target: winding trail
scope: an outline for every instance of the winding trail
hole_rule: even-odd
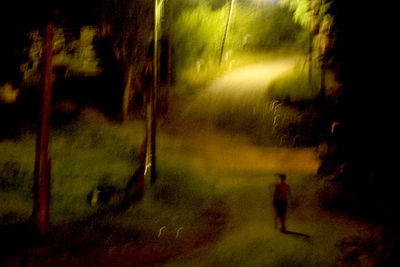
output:
[[[219,79],[214,82],[208,89],[209,92],[220,93],[231,96],[247,96],[248,94],[264,92],[270,82],[275,78],[293,68],[295,64],[296,58],[291,57],[289,58],[282,58],[267,62],[243,67],[227,73]]]
[[[319,207],[316,192],[318,184],[314,176],[319,164],[315,149],[309,148],[296,149],[292,148],[276,147],[263,148],[253,145],[243,138],[213,131],[197,131],[172,139],[180,141],[167,140],[167,135],[163,138],[169,145],[160,149],[187,151],[185,155],[181,155],[188,164],[202,172],[204,179],[215,185],[215,194],[221,195],[229,211],[229,216],[226,229],[215,243],[198,252],[167,261],[163,266],[294,266],[299,263],[303,266],[333,266],[338,252],[335,244],[343,238],[357,235],[365,237],[379,235],[380,231],[378,227],[342,214],[329,212]],[[295,201],[288,211],[288,230],[311,235],[310,241],[300,236],[282,234],[274,226],[274,213],[272,207],[272,188],[277,179],[273,173],[284,172],[288,175],[288,182],[291,186]],[[185,234],[190,235],[190,229],[186,229]]]
[[[249,110],[250,105],[253,113],[258,115],[265,112],[266,97],[268,92],[268,87],[273,80],[286,72],[290,71],[295,65],[297,57],[287,57],[243,67],[237,69],[226,73],[202,91],[192,103],[189,103],[184,113],[189,120],[194,117],[207,115],[211,117],[218,116],[229,110],[242,114]]]
[[[324,210],[319,206],[316,192],[321,185],[315,177],[319,164],[316,148],[268,147],[257,146],[239,134],[222,132],[203,125],[194,125],[189,122],[187,127],[182,126],[174,135],[162,134],[159,140],[161,153],[168,153],[179,162],[183,162],[198,170],[206,180],[214,185],[215,193],[222,196],[229,211],[227,227],[217,242],[200,251],[167,261],[162,266],[312,266],[334,266],[338,253],[335,244],[343,238],[356,235],[367,237],[381,234],[378,227],[345,215]],[[227,74],[216,81],[189,106],[188,110],[195,112],[203,107],[212,116],[214,112],[231,106],[246,105],[263,101],[262,97],[266,92],[267,85],[276,77],[293,67],[295,59],[283,59],[242,68]],[[287,174],[294,198],[293,205],[289,208],[287,225],[288,230],[311,235],[309,240],[301,236],[281,234],[274,226],[274,214],[272,206],[272,198],[273,184],[277,182],[275,173],[282,172]]]

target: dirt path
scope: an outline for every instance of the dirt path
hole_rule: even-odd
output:
[[[174,147],[178,150],[187,151],[185,158],[191,160],[191,164],[201,170],[206,170],[203,178],[215,184],[215,193],[222,195],[230,212],[226,231],[218,241],[206,250],[192,255],[169,261],[165,266],[293,266],[297,264],[304,266],[333,266],[338,252],[335,245],[341,239],[352,235],[370,236],[374,234],[379,234],[379,230],[373,226],[341,214],[327,212],[320,208],[314,194],[316,185],[314,177],[319,163],[314,149],[310,148],[295,149],[291,148],[262,148],[251,144],[246,139],[221,133],[198,131],[186,136],[167,141],[169,151]],[[311,236],[310,241],[300,236],[282,234],[274,226],[272,203],[272,186],[276,181],[275,172],[284,172],[288,174],[288,181],[291,185],[296,204],[289,209],[288,222],[288,230],[307,234]]]
[[[297,58],[293,56],[276,59],[263,63],[242,67],[231,72],[226,73],[202,91],[195,100],[190,103],[184,112],[184,117],[191,119],[198,116],[205,116],[215,117],[228,110],[233,110],[243,115],[248,109],[253,109],[253,114],[258,114],[264,112],[265,105],[268,92],[268,87],[273,80],[286,72],[290,71],[295,65]],[[175,116],[179,116],[177,113]]]
[[[319,206],[316,194],[318,183],[315,176],[319,163],[315,148],[267,147],[257,146],[244,137],[236,134],[220,132],[203,125],[189,124],[189,127],[181,128],[176,135],[161,135],[159,148],[162,153],[167,153],[178,162],[183,162],[197,169],[205,179],[215,185],[215,193],[222,196],[230,212],[226,230],[217,242],[205,250],[169,261],[161,266],[334,266],[338,251],[335,245],[338,241],[346,237],[356,235],[365,236],[379,235],[379,229],[374,226],[344,215],[323,210]],[[216,81],[188,107],[186,120],[197,114],[213,116],[233,107],[238,116],[251,105],[256,108],[265,104],[266,89],[271,80],[294,66],[294,59],[282,59],[273,62],[246,67],[228,74]],[[274,214],[272,206],[272,192],[277,172],[283,172],[287,174],[295,201],[289,209],[287,226],[289,230],[310,235],[310,240],[298,235],[281,234],[274,226]]]
[[[292,69],[294,66],[296,59],[295,57],[289,57],[277,59],[263,63],[256,64],[239,68],[231,72],[227,73],[222,77],[214,82],[208,89],[209,92],[220,93],[232,96],[246,96],[252,93],[264,92],[268,85],[273,79],[286,72]],[[225,93],[229,92],[229,94]]]

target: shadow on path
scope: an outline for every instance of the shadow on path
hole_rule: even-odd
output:
[[[311,237],[312,236],[303,233],[292,231],[286,230],[281,233],[297,236],[302,237],[309,241],[310,241]]]

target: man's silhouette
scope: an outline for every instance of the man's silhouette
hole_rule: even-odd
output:
[[[281,224],[281,229],[280,227],[281,232],[285,232],[286,230],[286,214],[288,203],[288,197],[292,198],[291,197],[291,194],[289,185],[285,183],[286,179],[286,175],[284,174],[278,174],[278,175],[280,179],[280,183],[275,184],[274,196],[273,203],[276,214],[275,220],[275,224],[278,218],[279,219]]]

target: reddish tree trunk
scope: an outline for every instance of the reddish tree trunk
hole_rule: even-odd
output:
[[[36,149],[34,178],[33,189],[34,200],[33,207],[33,219],[42,237],[47,236],[49,220],[50,186],[50,161],[48,149],[49,137],[49,123],[51,104],[52,73],[53,35],[54,37],[54,24],[49,21],[46,31],[45,58],[45,65],[43,97],[41,119],[41,125],[38,134]]]

